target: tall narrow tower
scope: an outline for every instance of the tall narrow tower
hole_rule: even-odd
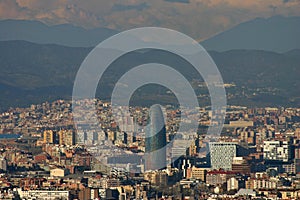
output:
[[[155,170],[162,169],[166,167],[166,130],[165,126],[163,113],[161,109],[160,105],[156,104],[156,105],[151,106],[149,116],[150,114],[150,123],[146,128],[145,150],[145,170]]]

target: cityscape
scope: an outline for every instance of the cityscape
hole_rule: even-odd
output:
[[[0,200],[300,200],[300,0],[293,0],[92,0],[0,0]]]
[[[15,198],[28,199],[38,198],[42,195],[50,199],[98,199],[105,198],[126,199],[134,197],[140,199],[156,198],[163,199],[231,199],[242,198],[262,199],[266,198],[295,199],[299,198],[300,145],[299,147],[300,131],[299,126],[300,108],[250,108],[238,106],[228,106],[224,126],[221,137],[216,142],[206,136],[205,132],[209,124],[211,112],[209,107],[198,108],[201,115],[199,132],[194,135],[194,141],[186,150],[184,140],[185,135],[173,145],[170,154],[165,159],[180,158],[158,170],[155,161],[163,162],[163,155],[144,163],[137,158],[152,148],[159,148],[158,143],[150,141],[158,139],[152,138],[147,142],[142,135],[147,134],[147,130],[139,130],[134,127],[135,120],[140,124],[146,124],[149,119],[148,113],[149,109],[142,107],[131,107],[132,115],[127,120],[123,131],[119,130],[112,118],[110,104],[99,100],[85,100],[77,103],[96,103],[102,129],[99,133],[96,129],[90,129],[85,134],[85,141],[79,141],[71,119],[71,101],[58,100],[50,103],[46,102],[26,108],[13,108],[1,114],[1,133],[20,133],[13,138],[1,140],[1,198]],[[163,146],[163,136],[168,143],[176,131],[180,114],[179,110],[170,106],[167,112],[168,119],[159,136]],[[126,154],[111,154],[106,164],[95,158],[92,147],[108,141],[112,142],[117,148],[124,150]],[[159,122],[159,117],[162,113],[157,105],[151,116]]]

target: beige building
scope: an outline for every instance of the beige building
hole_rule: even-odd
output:
[[[62,145],[70,146],[75,145],[75,134],[73,130],[62,130],[58,132],[59,136],[59,144]]]
[[[46,144],[54,144],[55,142],[55,133],[51,130],[45,130],[43,134],[43,143]]]
[[[279,189],[280,194],[281,192],[282,198],[283,199],[300,199],[300,189],[286,189],[282,188],[284,189]]]
[[[168,175],[167,174],[165,171],[149,171],[144,173],[144,179],[150,182],[151,184],[162,187],[167,186]]]
[[[203,168],[198,168],[194,166],[191,169],[191,177],[195,179],[200,180],[204,182],[206,181],[206,177],[207,169]]]
[[[66,172],[69,172],[65,169],[57,168],[50,170],[50,176],[53,177],[63,177],[67,175],[68,173]]]
[[[227,180],[227,191],[236,190],[240,189],[239,188],[239,182],[235,177],[231,177],[231,178]]]
[[[188,150],[189,150],[189,155],[191,156],[196,155],[197,151],[197,147],[193,144],[191,145],[190,146]]]
[[[227,180],[233,177],[235,177],[236,174],[234,172],[230,171],[214,170],[215,171],[211,171],[207,172],[206,177],[206,183],[210,185],[215,185],[213,186],[221,185],[227,182]]]
[[[120,180],[119,179],[111,178],[101,178],[99,182],[101,188],[107,189],[108,188],[115,188],[120,186],[121,184]]]
[[[0,157],[0,170],[5,171],[7,171],[7,162],[6,158],[2,157]]]
[[[246,188],[249,189],[255,189],[253,190],[260,189],[273,189],[277,188],[278,184],[278,180],[274,179],[264,178],[249,178],[246,182]]]
[[[68,191],[50,190],[23,190],[20,188],[16,190],[21,198],[22,199],[39,199],[43,200],[56,199],[69,200],[70,198],[70,192]]]
[[[297,139],[300,139],[300,128],[298,128],[295,130],[295,134],[294,134]]]
[[[237,121],[230,121],[230,122],[229,126],[232,127],[252,127],[254,125],[253,121],[245,121],[239,120]]]
[[[107,133],[108,135],[108,139],[111,141],[115,141],[116,139],[116,133],[112,131],[108,131]]]

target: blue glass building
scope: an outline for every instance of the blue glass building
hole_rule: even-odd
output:
[[[145,170],[153,170],[162,169],[166,167],[166,130],[165,126],[163,113],[160,106],[156,104],[156,105],[151,106],[149,116],[150,114],[150,122],[148,126],[146,128],[145,151]]]

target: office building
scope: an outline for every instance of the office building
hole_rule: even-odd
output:
[[[211,168],[219,170],[217,169],[231,170],[232,168],[232,164],[233,158],[237,156],[237,143],[227,142],[213,142],[209,143],[210,152],[210,156]]]
[[[150,123],[147,127],[146,129],[145,150],[146,154],[145,155],[145,170],[152,170],[161,169],[166,167],[166,149],[164,148],[166,145],[166,130],[164,121],[164,117],[160,106],[158,105],[153,105],[150,110]]]

